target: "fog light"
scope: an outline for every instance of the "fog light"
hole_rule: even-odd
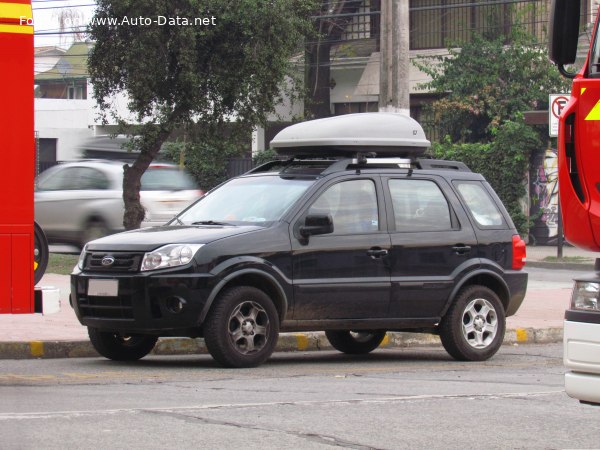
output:
[[[168,311],[174,314],[178,314],[182,312],[186,304],[186,301],[180,297],[176,296],[172,296],[172,297],[167,298],[165,302],[165,306]]]

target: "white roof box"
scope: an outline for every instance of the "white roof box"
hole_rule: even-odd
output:
[[[316,156],[351,155],[361,152],[374,152],[381,156],[399,156],[408,157],[422,155],[430,145],[421,126],[414,119],[402,114],[380,112],[351,114],[313,120],[292,125],[284,129],[276,135],[270,144],[281,155],[309,155]]]

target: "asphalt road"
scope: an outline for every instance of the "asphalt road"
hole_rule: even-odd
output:
[[[461,363],[451,360],[442,349],[380,350],[363,357],[351,357],[334,352],[277,353],[264,365],[256,369],[230,370],[220,368],[207,356],[154,356],[135,363],[118,363],[98,358],[43,360],[0,360],[0,445],[1,449],[115,448],[306,449],[349,448],[353,449],[440,448],[597,448],[599,408],[581,405],[564,394],[561,344],[506,346],[491,361],[480,363]]]

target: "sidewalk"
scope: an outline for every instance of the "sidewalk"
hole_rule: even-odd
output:
[[[0,359],[12,359],[38,357],[66,357],[97,356],[88,340],[86,328],[80,325],[69,303],[69,276],[46,273],[39,286],[52,286],[60,288],[61,312],[51,315],[0,315]],[[569,303],[571,284],[567,283],[557,288],[529,288],[523,304],[517,314],[507,319],[507,329],[505,344],[556,342],[561,341],[564,312]],[[558,253],[556,247],[540,247],[527,248],[528,267],[591,271],[597,254],[565,246],[562,254],[568,258],[576,257],[583,258],[580,262],[546,262],[545,257],[555,257]],[[281,335],[276,351],[303,351],[332,349],[322,333],[288,333]],[[202,339],[165,338],[160,340],[153,353],[159,354],[190,354],[207,352]],[[394,347],[439,344],[439,339],[430,335],[409,333],[389,333],[383,345]]]

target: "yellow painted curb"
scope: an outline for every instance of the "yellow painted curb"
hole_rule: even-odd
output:
[[[44,355],[44,343],[41,341],[31,341],[29,344],[30,348],[30,352],[33,357],[43,357]]]
[[[380,347],[384,347],[388,345],[390,341],[388,332],[386,333],[380,345]]]
[[[517,342],[526,342],[528,339],[528,334],[526,329],[520,328],[518,328],[514,331],[516,331],[516,336]]]
[[[297,346],[298,351],[303,351],[307,349],[309,344],[309,340],[307,336],[303,334],[296,334]]]

